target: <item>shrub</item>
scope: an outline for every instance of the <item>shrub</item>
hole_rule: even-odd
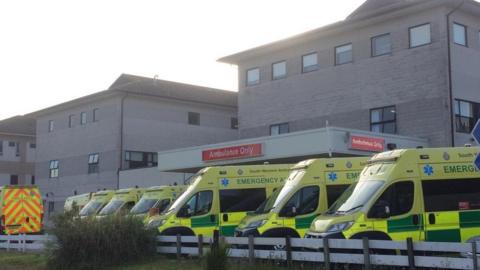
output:
[[[220,244],[217,248],[213,248],[208,252],[207,253],[205,257],[205,269],[208,270],[226,270],[229,268],[227,267],[228,261],[228,255],[229,251],[226,245],[222,244]]]
[[[52,232],[58,240],[50,246],[49,269],[102,269],[107,267],[140,260],[153,255],[156,250],[155,232],[144,229],[144,226],[141,220],[131,217],[112,216],[99,219],[81,219],[75,218],[73,213],[60,214],[54,218],[54,228]]]

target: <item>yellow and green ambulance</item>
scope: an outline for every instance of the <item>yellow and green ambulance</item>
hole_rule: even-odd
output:
[[[86,193],[69,197],[66,200],[64,206],[64,212],[68,212],[74,210],[78,212],[79,211],[91,200],[93,193],[89,192],[90,193]],[[74,205],[75,207],[77,209],[74,209]]]
[[[315,219],[306,235],[307,238],[339,238],[356,239],[366,237],[379,240],[403,240],[410,238],[418,241],[462,242],[479,241],[480,233],[480,171],[474,167],[473,161],[480,148],[464,147],[456,148],[440,148],[395,150],[375,155],[361,173],[359,181],[352,185],[334,204],[327,212]]]
[[[112,198],[104,208],[97,214],[97,218],[99,217],[103,217],[116,214],[125,215],[129,213],[134,206],[140,199],[144,193],[144,189],[138,188],[129,188],[127,189],[120,189],[116,191]]]
[[[315,217],[326,210],[350,185],[356,181],[368,159],[367,157],[354,157],[350,158],[336,158],[314,159],[303,161],[295,165],[292,169],[290,175],[282,189],[278,190],[272,194],[267,201],[252,214],[245,217],[236,229],[235,236],[244,237],[251,235],[265,237],[283,237],[287,236],[296,237],[303,237]]]
[[[159,233],[163,235],[197,235],[212,236],[214,230],[219,230],[222,235],[233,236],[236,227],[249,211],[253,211],[259,207],[274,190],[281,187],[288,176],[291,165],[258,165],[206,167],[196,174],[187,190],[161,215],[149,220],[147,227],[152,228],[158,228]]]
[[[96,216],[102,209],[112,198],[114,196],[115,192],[114,190],[104,190],[96,192],[95,192],[89,202],[80,210],[79,215],[82,218],[84,218],[92,216]]]
[[[163,212],[173,201],[185,191],[186,187],[187,186],[179,185],[177,186],[157,186],[151,187],[145,190],[145,192],[138,203],[131,209],[130,214],[136,217],[142,218],[146,218],[150,211],[154,208],[156,214]]]

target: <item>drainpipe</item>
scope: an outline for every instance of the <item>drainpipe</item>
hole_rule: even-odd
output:
[[[123,140],[124,134],[124,102],[127,96],[128,96],[128,92],[125,92],[121,99],[120,108],[120,130],[119,128],[120,136],[120,143],[119,150],[120,148],[119,159],[119,164],[117,172],[117,189],[119,189],[119,179],[120,175],[119,174],[123,164],[123,151],[124,153],[123,144],[124,138]]]
[[[454,125],[453,94],[452,78],[451,49],[451,43],[450,16],[462,6],[465,2],[465,0],[463,0],[461,3],[449,12],[448,12],[446,16],[447,36],[447,46],[448,50],[447,54],[448,62],[448,81],[449,93],[450,111],[449,109],[450,117],[451,139],[451,146],[454,147],[455,145],[455,132]]]

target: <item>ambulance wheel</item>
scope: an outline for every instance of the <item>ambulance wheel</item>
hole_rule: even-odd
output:
[[[351,239],[356,239],[360,240],[366,237],[370,240],[380,240],[391,241],[392,239],[386,234],[382,232],[374,231],[372,232],[368,232],[360,233],[351,237]],[[386,255],[396,255],[396,250],[382,249],[372,249],[370,250],[371,254]],[[364,253],[360,250],[355,250],[359,253]]]
[[[268,230],[261,235],[261,237],[272,238],[285,238],[290,235],[290,238],[300,238],[300,237],[296,231],[292,229],[288,228],[280,228],[276,229]],[[280,244],[276,244],[278,245],[268,246],[262,246],[263,249],[281,251],[285,251],[286,249],[286,245]],[[299,248],[292,248],[292,250],[299,250]]]

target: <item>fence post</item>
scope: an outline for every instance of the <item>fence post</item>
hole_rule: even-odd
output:
[[[329,242],[328,238],[323,238],[323,250],[324,256],[325,270],[330,270],[330,257]]]
[[[198,256],[201,257],[203,256],[203,235],[201,234],[199,235],[198,236]]]
[[[478,242],[474,241],[472,243],[472,252],[473,266],[473,270],[478,270],[478,266],[477,249],[477,243]]]
[[[10,245],[11,241],[10,243],[11,237],[11,235],[9,234],[7,234],[7,252],[11,251],[10,250]]]
[[[410,270],[414,270],[415,268],[415,264],[414,251],[413,242],[412,238],[408,237],[406,242],[407,248],[408,261],[409,267]]]
[[[176,253],[177,259],[180,259],[181,255],[182,244],[181,241],[181,235],[179,234],[177,234],[176,239],[176,245],[177,251]]]
[[[252,264],[253,264],[255,259],[254,246],[254,239],[253,235],[249,235],[248,238],[248,246],[249,254],[248,252],[249,258],[249,263]]]
[[[369,245],[369,241],[368,238],[365,237],[361,240],[363,240],[363,245],[364,263],[364,269],[367,270],[371,270],[370,255]]]
[[[286,243],[286,255],[287,265],[290,266],[292,265],[292,253],[291,238],[288,234],[285,239]]]
[[[25,254],[26,250],[26,234],[22,234],[22,252],[24,252]]]

